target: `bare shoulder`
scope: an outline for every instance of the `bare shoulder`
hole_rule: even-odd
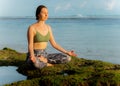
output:
[[[51,28],[51,26],[47,24],[46,24],[50,32],[52,31]]]
[[[33,24],[28,27],[28,31],[34,31],[36,26],[37,25]]]

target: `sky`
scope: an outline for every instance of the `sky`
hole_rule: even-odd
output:
[[[11,17],[19,16],[21,17],[30,16],[34,17],[35,16],[35,12],[37,7],[42,4],[46,6],[47,6],[49,12],[49,16],[52,17],[70,16],[74,16],[83,17],[87,16],[106,15],[120,15],[120,0],[0,0],[0,16],[13,16]]]

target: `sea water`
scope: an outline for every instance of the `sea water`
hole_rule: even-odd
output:
[[[84,58],[88,59],[99,60],[120,64],[120,19],[116,18],[50,18],[45,22],[51,26],[54,36],[55,39],[57,43],[67,50],[74,50],[77,54],[79,58]],[[14,49],[20,52],[27,52],[27,30],[29,26],[30,25],[36,22],[37,21],[33,18],[1,18],[0,21],[0,49],[7,47]],[[59,52],[52,48],[52,47],[49,42],[49,44],[47,50],[50,53]]]
[[[13,82],[22,81],[20,80],[25,80],[27,77],[21,74],[20,74],[16,71],[17,67],[13,66],[1,66],[0,69],[0,86],[3,86],[5,84],[9,84]]]

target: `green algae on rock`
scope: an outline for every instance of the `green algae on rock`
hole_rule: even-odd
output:
[[[24,53],[20,53],[15,50],[5,47],[5,49],[4,47],[1,51],[0,49],[0,66],[9,66],[7,65],[12,66],[18,66],[24,63],[26,56],[26,54]]]
[[[18,70],[18,72],[27,76],[27,80],[20,81],[5,85],[8,86],[120,86],[120,65],[116,64],[108,63],[110,62],[105,62],[97,60],[89,60],[81,58],[73,57],[72,56],[72,60],[68,63],[64,64],[55,64],[54,66],[50,67],[46,67],[41,69],[37,69],[25,63],[26,54],[24,53],[20,53],[14,50],[8,48],[4,48],[4,49],[0,51],[0,65],[11,65],[18,66],[17,72]],[[8,62],[7,64],[5,63]]]

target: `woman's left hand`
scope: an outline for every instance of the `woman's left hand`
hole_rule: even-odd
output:
[[[66,53],[70,56],[72,56],[76,57],[78,55],[73,52],[75,51],[69,51]]]

